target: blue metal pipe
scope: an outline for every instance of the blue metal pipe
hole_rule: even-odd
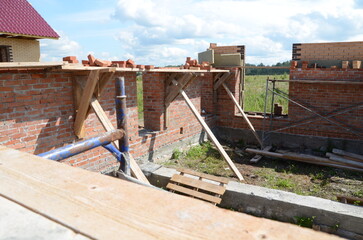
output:
[[[65,159],[78,154],[97,147],[107,145],[116,140],[121,139],[124,135],[124,131],[119,129],[117,130],[113,130],[100,135],[99,136],[82,141],[72,144],[56,149],[49,151],[44,153],[38,154],[38,156],[57,161]]]
[[[118,77],[115,82],[116,98],[115,102],[116,102],[117,129],[123,129],[125,134],[124,135],[119,141],[119,148],[121,152],[126,153],[122,157],[120,168],[123,172],[129,175],[130,173],[130,168],[129,159],[125,158],[125,155],[128,155],[129,149],[129,145],[127,127],[127,109],[126,102],[125,85],[125,81],[124,77]]]

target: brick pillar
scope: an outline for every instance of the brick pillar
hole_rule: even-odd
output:
[[[164,111],[165,85],[166,73],[143,73],[143,86],[144,108],[144,125],[146,129],[150,130],[159,131],[164,129]]]

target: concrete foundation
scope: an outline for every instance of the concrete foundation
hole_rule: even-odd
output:
[[[315,136],[308,136],[291,134],[281,133],[269,133],[266,140],[265,145],[272,145],[278,148],[301,149],[301,150],[308,149],[320,151],[324,152],[333,148],[336,148],[355,153],[359,154],[363,154],[363,141],[332,138],[323,137]],[[246,129],[241,129],[222,127],[216,127],[215,130],[216,135],[221,139],[228,142],[238,142],[242,141],[248,145],[258,145],[257,141],[250,130]],[[259,136],[263,136],[261,131],[257,131]]]
[[[363,240],[363,208],[358,206],[354,206],[320,198],[308,196],[301,196],[293,193],[240,183],[231,180],[227,186],[227,190],[222,199],[221,207],[228,208],[254,215],[286,222],[296,222],[296,218],[307,217],[311,217],[315,216],[314,221],[314,226],[322,231],[328,232],[351,239]],[[151,183],[159,187],[165,187],[173,174],[178,172],[174,169],[170,169],[151,163],[147,163],[141,166],[141,167]]]

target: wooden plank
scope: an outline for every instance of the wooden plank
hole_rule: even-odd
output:
[[[114,130],[115,128],[112,123],[107,116],[105,112],[97,99],[93,97],[91,100],[91,104],[92,108],[94,111],[96,115],[100,121],[105,130],[108,131]]]
[[[356,205],[363,206],[363,198],[350,197],[341,195],[337,195],[337,200],[343,203],[346,203]]]
[[[250,163],[256,163],[261,160],[261,159],[263,156],[258,154],[254,156],[250,161]],[[272,146],[267,146],[263,148],[263,151],[270,151],[272,148]]]
[[[231,73],[224,73],[222,77],[220,77],[218,81],[214,83],[214,90],[217,90],[222,83],[228,79],[234,74]]]
[[[353,153],[338,149],[333,149],[332,152],[336,154],[349,157],[355,159],[359,161],[363,161],[363,156],[358,154]]]
[[[100,97],[104,89],[109,81],[114,77],[115,73],[115,71],[110,71],[112,72],[108,72],[102,73],[102,75],[100,77],[98,88],[95,89],[95,91],[94,96],[99,97]]]
[[[206,201],[218,204],[220,204],[221,200],[222,199],[214,196],[213,196],[200,192],[194,190],[181,186],[171,183],[167,183],[169,184],[165,187],[168,189],[181,193],[185,194],[189,196],[192,196],[199,199],[206,200]]]
[[[341,156],[333,154],[334,153],[326,153],[326,156],[330,158],[329,159],[336,162],[346,164],[355,167],[359,168],[363,168],[363,163],[352,160],[347,159]]]
[[[255,129],[242,108],[238,103],[233,94],[229,89],[225,83],[222,83],[222,85],[227,92],[227,93],[232,100],[239,111],[242,115],[244,119],[247,123],[249,127],[256,139],[262,148],[263,144]]]
[[[1,62],[0,64],[0,68],[33,68],[33,67],[37,68],[44,67],[48,67],[61,66],[68,65],[68,63],[64,62]]]
[[[78,115],[77,114],[80,103],[80,102],[82,95],[82,89],[83,89],[80,82],[76,79],[73,79],[73,83],[72,81],[73,87],[74,105],[75,113],[74,111],[74,116]],[[80,131],[80,135],[83,136],[85,135],[85,125],[83,124]]]
[[[327,158],[318,157],[309,155],[302,154],[288,153],[283,153],[285,154],[272,152],[248,148],[244,150],[247,152],[254,153],[267,156],[283,159],[293,160],[303,162],[319,165],[333,167],[339,168],[356,171],[363,172],[363,169],[354,167],[348,166],[347,165],[342,163],[338,164],[334,162]]]
[[[212,141],[216,146],[218,150],[226,161],[231,169],[235,174],[240,181],[241,181],[245,180],[239,171],[221,145],[208,126],[200,115],[199,113],[192,103],[189,98],[186,94],[183,89],[179,89],[180,94],[182,95],[190,109],[191,109],[193,113],[198,120]],[[174,82],[174,84],[178,84],[176,83]]]
[[[316,80],[274,80],[272,79],[268,81],[282,82],[297,83],[315,84],[339,84],[356,85],[363,85],[363,82],[359,81],[355,82],[351,81],[332,81],[326,80],[328,81]]]
[[[323,240],[340,238],[335,236],[284,223],[218,208],[211,204],[163,191],[157,190],[118,179],[45,159],[26,153],[0,146],[0,195],[58,223],[92,239],[213,239],[217,237],[223,239],[236,239],[236,235],[242,239],[253,239],[263,231],[263,236],[268,239],[278,239],[282,240],[293,239],[316,239]],[[26,219],[19,219],[19,221],[26,221]]]
[[[90,72],[86,82],[86,85],[83,91],[82,96],[80,100],[80,104],[77,113],[75,120],[74,126],[74,130],[75,134],[78,138],[83,138],[85,134],[81,131],[83,127],[85,121],[89,106],[94,90],[99,78],[99,72],[100,71],[96,70]]]
[[[210,180],[217,182],[223,183],[224,184],[228,184],[229,180],[229,179],[208,174],[198,172],[185,168],[177,168],[176,170],[180,172],[195,176]]]
[[[211,183],[206,182],[188,177],[181,175],[176,174],[172,176],[171,181],[192,187],[200,189],[213,193],[221,195],[223,195],[226,189],[224,187]]]

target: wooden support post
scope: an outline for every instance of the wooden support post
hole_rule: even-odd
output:
[[[221,145],[208,126],[200,115],[199,113],[187,95],[181,87],[179,89],[179,93],[182,95],[186,102],[188,106],[192,111],[195,116],[204,129],[205,130],[212,141],[216,146],[218,150],[227,162],[232,171],[233,171],[239,180],[241,181],[245,180],[241,174]],[[173,80],[174,85],[178,86],[178,82],[174,80],[174,82]]]
[[[85,134],[83,130],[84,128],[84,123],[86,118],[90,103],[90,101],[93,95],[94,91],[95,88],[99,78],[99,70],[94,70],[89,73],[86,84],[81,97],[76,117],[75,119],[74,128],[75,135],[79,138],[83,138]]]
[[[262,148],[263,146],[263,144],[260,138],[257,133],[252,124],[249,120],[247,116],[242,108],[238,103],[233,94],[229,89],[225,83],[222,83],[222,85],[227,92],[229,96],[232,100],[237,108],[238,108],[239,112],[240,112],[247,123],[253,134],[261,146]]]

